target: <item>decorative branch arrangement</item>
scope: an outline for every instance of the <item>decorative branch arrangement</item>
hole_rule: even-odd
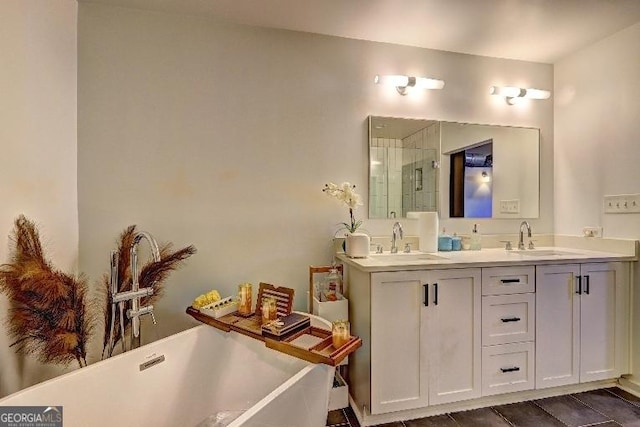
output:
[[[34,355],[40,362],[67,365],[76,359],[80,367],[86,366],[86,348],[92,333],[95,317],[95,302],[89,305],[87,294],[87,279],[82,275],[76,277],[55,269],[45,256],[36,225],[21,214],[16,220],[10,238],[12,245],[8,263],[0,265],[0,293],[7,294],[11,306],[6,321],[8,334],[13,341],[10,346],[15,347],[17,352],[28,355]],[[172,271],[180,267],[185,259],[197,252],[194,246],[189,246],[173,252],[171,242],[160,245],[160,261],[147,263],[141,270],[138,279],[140,288],[154,287],[154,294],[141,300],[142,305],[153,304],[163,295],[162,283]],[[121,235],[119,241],[118,292],[131,290],[130,250],[136,231],[134,226],[129,226]],[[101,290],[104,294],[105,331],[103,357],[106,349],[111,322],[115,322],[116,342],[121,339],[118,315],[112,318],[110,309],[111,301],[109,278],[105,276]],[[126,318],[125,333],[130,327],[130,320]]]
[[[11,250],[9,263],[0,266],[0,291],[8,295],[11,306],[7,322],[9,336],[16,341],[9,345],[15,347],[19,353],[35,355],[40,362],[67,365],[75,359],[81,367],[86,366],[86,347],[92,330],[93,320],[87,309],[87,280],[83,276],[75,277],[54,269],[51,264],[45,257],[35,224],[21,214],[15,221],[15,226],[10,237],[15,246]]]
[[[185,259],[196,253],[196,248],[192,245],[173,252],[171,243],[160,244],[160,261],[156,262],[152,261],[144,265],[140,271],[139,280],[140,289],[154,287],[154,292],[151,296],[141,299],[141,305],[153,304],[162,296],[164,289],[162,282],[168,277],[170,273],[180,267]],[[118,244],[118,293],[131,290],[132,282],[130,261],[130,250],[136,231],[136,225],[131,225],[121,233]],[[113,349],[122,338],[120,326],[120,320],[118,316],[112,316],[111,303],[112,296],[110,290],[109,275],[104,275],[100,289],[103,293],[104,307],[104,333],[102,357],[108,352],[109,333],[113,322],[114,340]],[[125,319],[125,335],[129,329],[131,324],[130,319]],[[107,358],[112,355],[106,354]]]

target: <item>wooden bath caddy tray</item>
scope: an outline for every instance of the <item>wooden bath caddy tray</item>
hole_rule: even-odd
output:
[[[333,366],[337,366],[342,360],[361,346],[362,342],[359,337],[353,336],[343,345],[336,349],[332,344],[332,332],[325,329],[309,326],[280,340],[263,336],[262,331],[261,312],[248,317],[239,316],[237,312],[228,314],[217,319],[192,307],[188,307],[185,312],[197,320],[226,332],[234,331],[264,342],[267,347],[313,363],[321,363]],[[267,285],[270,289],[288,289],[286,288],[276,288],[271,285]],[[261,291],[265,284],[260,283]],[[279,309],[277,314],[281,314]]]

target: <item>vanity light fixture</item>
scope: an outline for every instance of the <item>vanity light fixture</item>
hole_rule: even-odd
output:
[[[490,87],[490,94],[493,95],[503,96],[509,105],[513,105],[525,98],[530,99],[536,99],[541,100],[550,98],[551,94],[550,91],[540,89],[530,88],[509,87],[507,86],[503,87],[495,86]]]
[[[406,95],[411,88],[430,89],[442,89],[446,83],[442,80],[423,77],[416,77],[401,75],[376,75],[374,79],[374,83],[379,84],[394,86],[400,95]]]
[[[491,177],[488,175],[486,171],[482,171],[481,177],[481,181],[484,183],[489,183],[491,181]]]

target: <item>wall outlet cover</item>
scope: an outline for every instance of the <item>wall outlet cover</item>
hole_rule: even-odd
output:
[[[583,236],[586,237],[595,237],[602,238],[603,236],[603,228],[601,227],[584,227],[583,230]]]

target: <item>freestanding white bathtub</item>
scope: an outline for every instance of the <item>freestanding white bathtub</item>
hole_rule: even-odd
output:
[[[315,365],[265,347],[263,342],[233,332],[227,333],[202,325],[42,383],[0,399],[0,406],[18,405],[33,406],[63,406],[63,426],[68,427],[84,427],[195,426],[211,415],[224,411],[247,410],[228,426],[264,427],[268,426],[289,427],[320,427],[326,424],[328,401],[335,368],[325,365]],[[146,363],[148,368],[141,370],[141,365]]]

